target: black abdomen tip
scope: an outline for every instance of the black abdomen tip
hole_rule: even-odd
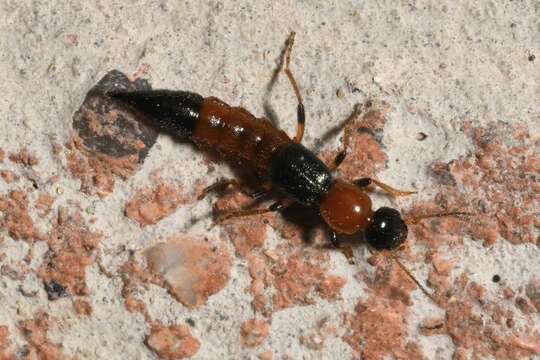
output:
[[[194,129],[199,118],[203,102],[203,97],[195,93],[183,91],[157,90],[144,91],[122,92],[120,91],[108,92],[107,95],[126,103],[147,115],[151,120],[155,120],[158,127],[162,130],[172,133],[173,135],[190,136]]]

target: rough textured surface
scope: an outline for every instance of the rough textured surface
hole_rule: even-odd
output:
[[[127,217],[137,222],[141,226],[153,225],[174,212],[181,204],[184,200],[179,190],[166,183],[160,183],[153,188],[145,188],[140,190],[136,190],[135,196],[127,202],[125,209],[125,213]]]
[[[161,327],[153,328],[149,336],[146,340],[147,345],[161,358],[171,360],[187,358],[193,356],[198,352],[200,345],[199,341],[192,337],[187,326],[183,325],[184,326],[173,326],[165,328]]]
[[[394,2],[218,1],[72,2],[62,3],[7,0],[0,4],[0,245],[0,359],[173,359],[190,357],[198,359],[409,359],[540,358],[540,186],[540,7],[536,1],[478,2],[430,1]],[[339,126],[359,103],[365,111],[351,125],[351,150],[338,174],[347,179],[371,175],[398,188],[418,190],[415,196],[393,199],[376,190],[371,193],[375,206],[393,206],[412,217],[442,211],[469,211],[472,216],[428,219],[411,226],[407,245],[396,254],[435,299],[428,299],[387,254],[370,254],[359,237],[347,238],[353,253],[329,247],[318,215],[295,206],[286,212],[213,225],[211,213],[251,203],[247,197],[230,188],[199,201],[195,200],[205,186],[236,173],[184,142],[157,133],[138,115],[99,95],[110,86],[182,89],[219,97],[232,105],[242,105],[294,135],[296,106],[290,85],[278,68],[285,38],[292,29],[298,33],[291,64],[305,100],[307,119],[304,143],[330,162],[340,147]]]
[[[68,150],[67,156],[69,169],[73,175],[81,180],[81,191],[91,194],[97,194],[103,197],[113,191],[115,176],[125,179],[133,175],[140,163],[144,161],[150,148],[154,145],[157,135],[156,130],[147,124],[147,119],[130,111],[126,107],[114,102],[102,94],[110,90],[146,90],[150,88],[146,80],[138,79],[131,79],[117,71],[111,71],[104,76],[89,92],[80,108],[73,116],[73,136],[71,142],[65,146]]]

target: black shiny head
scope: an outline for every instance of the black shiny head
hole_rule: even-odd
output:
[[[408,229],[406,224],[397,210],[386,207],[382,207],[374,212],[372,222],[365,231],[365,236],[368,243],[376,250],[392,250],[398,248],[406,240]]]

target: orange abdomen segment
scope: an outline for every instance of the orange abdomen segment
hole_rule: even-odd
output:
[[[259,119],[255,117],[245,109],[236,107],[231,107],[217,98],[210,97],[204,99],[199,118],[194,128],[192,136],[195,143],[203,148],[213,150],[240,165],[244,164],[255,170],[260,176],[267,176],[274,157],[284,145],[290,144],[292,141],[286,133],[276,128],[266,119]]]

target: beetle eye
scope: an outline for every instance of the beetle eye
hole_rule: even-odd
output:
[[[408,229],[399,212],[394,209],[386,207],[380,207],[373,215],[373,221],[365,232],[367,242],[376,250],[392,250],[398,248],[406,240]]]

